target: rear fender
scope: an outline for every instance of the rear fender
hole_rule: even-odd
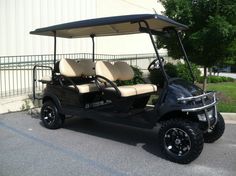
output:
[[[62,113],[63,112],[62,109],[61,103],[58,97],[53,94],[49,93],[45,93],[47,94],[44,94],[42,101],[42,103],[46,102],[47,101],[51,101],[55,104],[58,109],[59,113]]]

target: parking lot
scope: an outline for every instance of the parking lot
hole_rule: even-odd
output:
[[[153,131],[148,131],[135,128],[127,127],[101,122],[76,118],[72,118],[67,120],[63,128],[56,130],[48,130],[42,126],[37,116],[32,117],[25,112],[19,112],[0,115],[0,176],[40,176],[53,175],[62,176],[81,175],[88,176],[99,175],[104,176],[108,175],[117,176],[126,176],[133,175],[137,176],[172,175],[204,175],[211,176],[215,175],[228,176],[236,175],[236,124],[227,124],[224,136],[218,141],[213,144],[205,144],[203,152],[198,159],[187,165],[176,164],[165,160],[159,152],[157,138],[157,132]]]

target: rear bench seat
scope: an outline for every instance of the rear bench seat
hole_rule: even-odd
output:
[[[111,63],[104,61],[98,61],[95,65],[96,75],[99,75],[104,77],[111,81],[122,80],[122,81],[134,79],[134,73],[132,68],[125,62],[117,62],[112,65]],[[117,87],[120,92],[120,96],[123,97],[127,97],[153,93],[157,91],[157,86],[152,84],[139,84],[135,85],[131,85],[119,86]],[[114,92],[115,93],[116,91],[114,87],[110,87],[110,86],[104,88],[104,91]],[[106,80],[103,80],[103,82],[106,82]]]
[[[93,62],[89,60],[81,60],[80,62],[76,62],[76,60],[72,59],[61,59],[60,63],[59,64],[59,68],[61,75],[62,75],[69,78],[76,77],[80,77],[84,76],[86,77],[95,75],[94,66],[94,62]],[[88,83],[77,85],[71,85],[68,87],[75,88],[75,86],[76,86],[80,93],[84,93],[95,92],[99,90],[94,82],[89,82],[91,83]]]

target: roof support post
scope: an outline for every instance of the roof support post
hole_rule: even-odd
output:
[[[94,63],[95,60],[95,41],[94,40],[95,34],[91,34],[90,36],[92,39],[92,59]]]
[[[57,48],[56,43],[57,45],[56,38],[56,31],[53,31],[54,37],[54,68],[55,70],[56,58],[56,46]]]
[[[194,83],[195,79],[195,77],[193,73],[192,68],[187,55],[181,39],[178,31],[174,30],[177,36],[178,40],[180,46],[186,62],[188,67],[189,68],[193,83]]]
[[[160,65],[161,70],[166,81],[168,84],[168,78],[167,73],[166,73],[163,65],[162,62],[161,58],[158,52],[158,49],[155,44],[155,40],[154,39],[150,28],[148,23],[145,21],[140,21],[143,22],[146,26],[147,30],[147,34],[148,33],[150,38],[155,51],[156,56],[159,62],[159,67]]]

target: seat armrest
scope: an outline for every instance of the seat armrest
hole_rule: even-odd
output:
[[[60,77],[59,81],[61,86],[64,87],[68,87],[64,84],[63,83],[62,79],[67,80],[72,86],[73,84],[73,86],[78,93],[80,93],[79,89],[78,88],[75,83],[74,83],[70,77],[62,76],[64,77]]]
[[[102,85],[101,87],[101,83],[105,81],[107,83],[112,87],[114,88],[116,92],[119,97],[121,96],[121,93],[116,85],[111,81],[105,77],[100,75],[96,75],[95,78],[95,83],[100,90],[104,92],[104,89]],[[100,80],[105,80],[103,81]]]

